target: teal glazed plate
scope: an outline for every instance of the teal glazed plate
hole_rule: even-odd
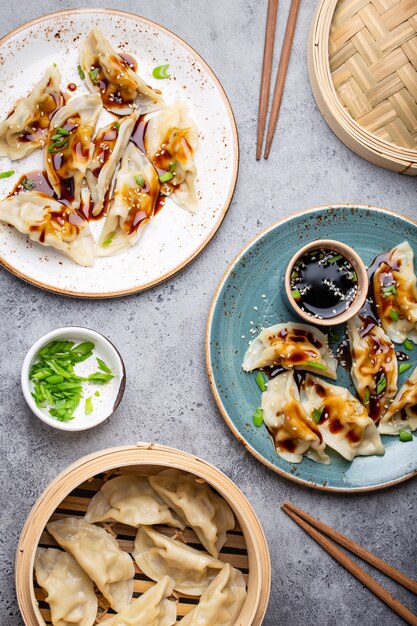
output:
[[[266,428],[254,426],[252,420],[253,411],[260,405],[261,393],[255,381],[255,373],[244,373],[241,366],[249,342],[257,336],[261,328],[280,322],[299,321],[287,307],[284,298],[284,273],[290,258],[301,247],[313,240],[326,238],[339,240],[353,247],[367,265],[380,253],[406,240],[410,243],[417,259],[417,223],[387,210],[363,205],[333,205],[315,208],[291,217],[273,225],[250,242],[239,254],[228,269],[215,294],[207,322],[206,353],[209,379],[214,396],[221,413],[233,433],[252,455],[278,473],[292,480],[314,488],[345,492],[375,490],[404,481],[417,473],[417,436],[410,442],[403,443],[395,436],[382,436],[385,449],[385,456],[356,457],[351,463],[327,448],[332,460],[330,465],[322,465],[305,458],[298,464],[291,464],[278,456]],[[349,372],[339,364],[336,384],[347,387],[355,394]],[[333,351],[343,338],[344,326],[334,328],[341,339],[332,345]],[[407,354],[415,367],[417,360],[417,346]],[[400,387],[413,370],[409,369],[398,378]]]

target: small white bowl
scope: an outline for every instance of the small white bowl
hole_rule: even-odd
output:
[[[111,416],[121,401],[124,392],[126,380],[125,368],[121,355],[111,342],[98,332],[82,327],[64,327],[52,331],[44,335],[34,343],[27,353],[22,366],[21,379],[22,390],[26,401],[33,413],[41,420],[48,425],[61,430],[70,431],[77,431],[86,430],[99,424]],[[77,342],[92,341],[95,345],[93,356],[77,366],[77,373],[84,374],[98,369],[95,357],[101,358],[112,370],[114,378],[104,385],[83,384],[83,397],[75,412],[75,418],[70,421],[62,422],[49,415],[48,408],[42,409],[37,407],[32,396],[32,384],[29,378],[29,373],[39,351],[47,344],[56,339],[63,340],[69,340]],[[93,412],[85,416],[85,398],[90,395],[93,399]],[[94,391],[100,391],[100,396],[94,396]]]

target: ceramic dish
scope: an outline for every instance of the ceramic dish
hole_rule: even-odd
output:
[[[214,397],[227,424],[238,439],[256,458],[275,471],[306,486],[336,491],[360,491],[377,489],[400,482],[417,474],[417,437],[408,443],[401,443],[398,437],[383,436],[385,456],[358,457],[351,463],[329,450],[331,465],[320,465],[306,458],[299,464],[287,463],[276,454],[271,438],[264,427],[256,428],[252,422],[252,415],[260,400],[260,392],[253,375],[242,372],[242,361],[250,340],[257,336],[261,326],[266,327],[279,322],[298,321],[285,304],[283,294],[285,269],[291,256],[302,246],[314,239],[327,238],[337,239],[353,247],[367,265],[377,254],[407,239],[417,254],[417,229],[415,223],[387,210],[361,205],[336,205],[316,208],[296,215],[274,225],[259,235],[242,250],[226,272],[213,299],[207,326],[206,343],[207,368]],[[347,387],[355,393],[348,371],[339,365],[337,372],[337,384]],[[417,349],[410,353],[410,362],[416,365]],[[400,376],[399,388],[411,371]],[[334,328],[339,333],[343,328],[338,326]]]
[[[0,260],[5,267],[20,277],[38,286],[64,294],[85,297],[111,297],[137,292],[167,279],[188,264],[207,244],[220,226],[231,201],[237,176],[238,158],[237,133],[232,111],[223,89],[211,70],[198,54],[180,38],[161,26],[135,15],[111,9],[74,9],[44,16],[16,29],[0,41],[0,57],[2,65],[2,83],[0,87],[0,120],[6,117],[16,99],[26,95],[31,85],[42,76],[46,67],[56,63],[62,73],[62,88],[73,82],[77,87],[74,95],[88,93],[77,72],[79,44],[94,24],[115,47],[134,56],[139,62],[145,80],[154,87],[162,89],[167,103],[179,100],[187,104],[199,130],[199,146],[196,154],[197,178],[196,184],[199,201],[198,213],[194,216],[179,207],[170,199],[148,227],[138,245],[121,256],[97,259],[94,267],[79,267],[50,248],[45,249],[31,242],[7,225],[0,224]],[[22,174],[42,168],[42,153],[38,150],[12,165],[7,158],[0,158],[0,171],[15,169],[14,177],[0,180],[0,198],[5,197]],[[171,78],[160,81],[152,77],[153,67],[169,62]],[[102,225],[100,221],[91,225],[95,238]],[[104,119],[100,118],[98,128]]]
[[[231,507],[237,521],[235,528],[227,533],[227,541],[220,554],[220,559],[241,570],[247,584],[247,596],[235,626],[261,626],[266,609],[271,585],[271,568],[267,543],[261,526],[249,502],[232,481],[212,465],[197,457],[179,450],[150,443],[139,443],[135,446],[128,446],[103,450],[82,458],[67,468],[50,484],[37,501],[29,515],[22,531],[17,549],[15,575],[17,596],[24,623],[28,626],[51,623],[49,608],[45,600],[45,593],[34,580],[33,567],[35,552],[38,544],[45,546],[55,545],[45,526],[52,516],[53,520],[69,515],[83,517],[91,499],[103,484],[103,480],[117,474],[132,474],[147,476],[168,468],[176,468],[193,474],[199,479],[208,483]],[[112,525],[122,548],[128,552],[132,551],[136,529],[125,524]],[[177,593],[178,602],[177,611],[179,617],[185,615],[196,605],[198,598]],[[134,582],[134,597],[142,594],[150,585],[150,580],[136,567]],[[184,539],[198,549],[203,548],[190,528],[184,531]],[[171,537],[174,532],[169,527],[159,527]]]
[[[96,331],[80,327],[64,327],[52,331],[44,335],[34,343],[27,353],[22,366],[21,377],[21,385],[26,402],[33,413],[42,421],[52,427],[67,431],[77,431],[86,430],[98,425],[111,416],[118,406],[123,396],[126,382],[126,377],[124,364],[120,354],[109,340]],[[97,369],[95,357],[101,358],[113,372],[114,378],[104,385],[94,385],[90,383],[83,384],[83,398],[91,396],[93,409],[91,414],[86,414],[84,408],[84,398],[74,412],[74,419],[70,421],[59,421],[48,414],[48,408],[38,408],[32,396],[32,384],[29,380],[29,372],[40,350],[49,343],[57,340],[66,340],[75,342],[76,344],[87,341],[92,341],[95,345],[93,357],[78,364],[75,369],[76,373],[83,376]],[[96,391],[101,395],[94,395]]]

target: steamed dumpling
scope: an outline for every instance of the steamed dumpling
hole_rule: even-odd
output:
[[[149,482],[162,499],[171,507],[184,522],[194,530],[201,543],[211,555],[217,557],[219,552],[226,542],[226,532],[235,527],[234,515],[227,502],[213,491],[206,482],[191,474],[175,469],[168,469],[149,477]]]
[[[174,588],[180,592],[191,595],[201,595],[225,564],[221,561],[203,552],[190,547],[178,541],[172,539],[146,526],[140,526],[135,541],[133,555],[134,559],[143,573],[153,580],[158,581],[165,576],[170,576],[174,581]]]
[[[313,417],[326,445],[335,450],[346,459],[350,461],[357,456],[365,456],[377,454],[384,454],[384,448],[375,424],[368,415],[364,406],[346,389],[332,384],[308,374],[303,382],[301,389],[301,401],[307,413]]]
[[[87,95],[72,99],[61,109],[57,112],[50,124],[46,146],[45,157],[45,166],[49,180],[58,198],[71,203],[77,209],[80,203],[81,185],[87,169],[91,160],[93,147],[91,142],[102,107],[99,95]]]
[[[196,213],[198,208],[198,201],[195,186],[195,182],[197,170],[195,164],[194,157],[198,144],[198,132],[195,124],[188,114],[187,106],[179,101],[162,109],[158,114],[151,118],[147,126],[144,139],[146,152],[162,179],[161,193],[171,197],[181,207],[192,213]]]
[[[415,368],[410,377],[406,380],[379,423],[378,429],[381,434],[394,435],[399,434],[400,430],[409,430],[413,431],[417,429],[417,368]]]
[[[116,186],[113,200],[97,245],[97,256],[110,256],[118,254],[128,249],[139,241],[144,229],[154,215],[160,187],[157,173],[152,165],[143,153],[131,142],[127,147],[122,158],[121,166],[116,179]]]
[[[402,343],[408,336],[417,342],[417,331],[416,327],[417,319],[417,281],[414,269],[414,255],[409,243],[405,241],[384,254],[379,256],[380,262],[373,276],[373,283],[374,297],[382,327],[391,339],[397,343]]]
[[[56,67],[51,66],[46,71],[43,77],[26,97],[20,99],[15,103],[12,113],[0,123],[0,156],[7,156],[14,161],[28,155],[36,149],[45,145],[50,121],[57,110],[63,106],[64,99],[60,89],[60,73]]]
[[[38,548],[35,555],[34,568],[38,584],[47,591],[46,601],[50,606],[52,626],[92,626],[96,618],[98,604],[92,581],[69,553],[53,548]]]
[[[134,113],[121,119],[117,122],[112,122],[105,127],[99,130],[94,140],[94,150],[92,159],[86,174],[87,181],[94,204],[93,215],[96,216],[102,212],[106,196],[110,188],[113,176],[117,166],[124,153],[138,117],[137,113]]]
[[[167,598],[172,594],[174,582],[167,576],[159,580],[161,581],[151,587],[139,597],[132,600],[131,604],[116,615],[113,615],[100,621],[100,625],[111,626],[173,626],[176,622],[177,616],[176,603]]]
[[[240,613],[246,598],[246,586],[242,573],[228,564],[225,566],[202,594],[198,605],[187,614],[181,621],[182,626],[235,626]]]
[[[142,524],[148,525],[157,524],[167,524],[181,529],[186,528],[184,524],[173,516],[168,506],[151,486],[146,477],[131,475],[122,475],[106,481],[90,502],[85,517],[86,521],[91,523],[95,522],[116,521],[130,526],[137,527]]]
[[[294,369],[314,372],[336,380],[337,359],[331,355],[326,335],[317,329],[309,325],[291,322],[274,325],[261,331],[257,338],[252,341],[244,357],[243,366],[244,371],[251,371],[255,369],[278,364],[286,369]]]
[[[371,418],[377,423],[388,407],[397,390],[398,368],[395,348],[389,337],[377,323],[370,318],[357,315],[347,322],[347,326],[352,364],[351,371],[351,376],[361,402],[366,408]]]
[[[315,421],[305,410],[301,404],[298,388],[295,382],[293,371],[288,371],[277,376],[268,382],[267,389],[262,395],[262,406],[264,422],[273,439],[277,454],[290,463],[300,463],[304,455],[314,461],[321,463],[329,464],[330,460],[325,451],[325,444]]]
[[[49,246],[69,257],[78,264],[85,266],[94,266],[94,240],[91,234],[89,224],[80,213],[68,206],[64,205],[43,193],[35,191],[29,191],[10,196],[0,202],[0,221],[12,225],[20,232],[29,236],[31,240],[39,243],[44,246]]]
[[[134,564],[128,553],[122,551],[114,537],[101,527],[88,523],[83,518],[67,517],[47,524],[47,530],[62,548],[70,552],[79,564],[97,586],[103,595],[109,602],[112,609],[119,612],[130,603],[133,593]]]
[[[108,41],[97,28],[93,28],[89,33],[80,50],[80,64],[84,72],[86,85],[90,91],[99,93],[106,109],[121,116],[131,114],[134,108],[138,108],[142,114],[164,106],[164,102],[162,96],[149,86],[146,83],[112,47]]]

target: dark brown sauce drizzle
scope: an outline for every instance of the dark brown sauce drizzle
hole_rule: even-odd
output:
[[[134,127],[131,137],[131,141],[144,153],[146,153],[144,138],[149,121],[149,119],[146,119],[146,115],[140,115]]]
[[[21,176],[10,193],[8,197],[18,194],[22,192],[31,191],[22,184],[27,180],[30,186],[32,182],[35,185],[32,190],[46,194],[52,198],[58,199],[47,177],[47,174],[45,170],[33,170]]]
[[[138,67],[138,63],[136,59],[131,55],[129,53],[125,53],[125,52],[122,53],[118,52],[119,56],[125,64],[126,64],[135,72],[137,71]]]

